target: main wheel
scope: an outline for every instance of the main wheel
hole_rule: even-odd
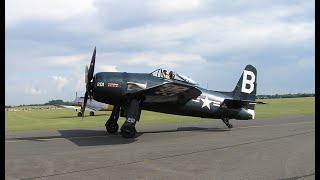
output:
[[[78,112],[77,116],[80,117],[82,117],[82,113],[80,112]]]
[[[232,128],[233,126],[233,125],[229,123],[227,124],[228,128]]]
[[[90,111],[90,116],[94,116],[94,112],[92,111]]]
[[[136,133],[136,131],[135,126],[131,125],[128,125],[121,128],[121,135],[125,138],[134,138]]]
[[[113,134],[114,134],[118,131],[119,127],[120,126],[116,123],[107,123],[106,125],[106,129],[108,133]]]

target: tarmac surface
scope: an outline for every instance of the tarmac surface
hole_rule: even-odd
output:
[[[234,127],[230,130],[219,120],[214,120],[210,122],[196,123],[176,123],[157,125],[137,125],[138,133],[136,139],[125,139],[118,135],[106,135],[104,129],[80,129],[39,132],[7,133],[5,143],[5,179],[185,179],[311,179],[315,179],[315,116],[308,116],[262,119],[243,121],[230,120]]]

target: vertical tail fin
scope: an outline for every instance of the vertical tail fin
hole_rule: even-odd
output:
[[[249,100],[254,101],[256,98],[257,80],[257,71],[255,67],[251,65],[247,65],[244,70],[241,77],[238,82],[234,90],[233,91],[233,97],[234,99],[243,100]],[[252,108],[248,107],[250,109],[254,109],[254,104]]]

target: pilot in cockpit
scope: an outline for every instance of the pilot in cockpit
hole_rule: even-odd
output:
[[[173,80],[175,75],[174,75],[173,71],[170,71],[169,74],[169,78]]]
[[[168,75],[167,70],[163,70],[163,78],[168,79],[170,78],[169,73]]]

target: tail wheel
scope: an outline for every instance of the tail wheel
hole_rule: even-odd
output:
[[[94,112],[92,111],[90,111],[90,116],[94,116]]]
[[[234,126],[230,123],[228,118],[222,118],[223,123],[225,123],[225,124],[229,129],[233,127]]]

